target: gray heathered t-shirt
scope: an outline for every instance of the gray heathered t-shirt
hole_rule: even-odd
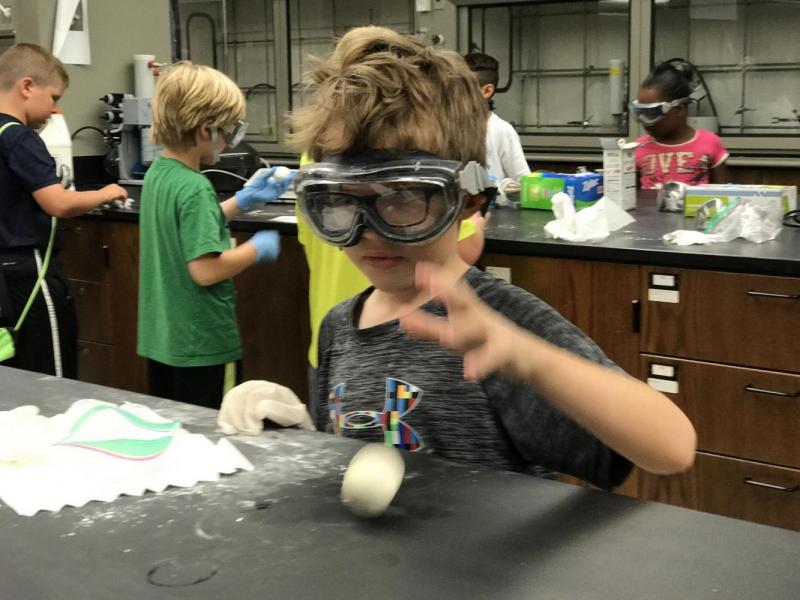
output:
[[[318,383],[319,405],[316,418],[318,428],[367,441],[381,441],[411,451],[429,452],[446,459],[474,463],[521,472],[539,466],[575,476],[606,489],[622,483],[632,465],[539,396],[533,387],[494,374],[477,383],[463,380],[463,357],[432,342],[412,338],[400,329],[397,320],[360,330],[356,325],[364,300],[373,290],[368,290],[335,306],[324,319],[320,333]],[[611,368],[618,368],[589,337],[532,294],[471,267],[464,276],[482,301],[511,320],[553,344]],[[422,308],[438,316],[446,313],[441,306],[431,301]]]

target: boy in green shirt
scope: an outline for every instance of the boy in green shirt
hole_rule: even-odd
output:
[[[292,176],[277,181],[271,169],[221,204],[209,180],[199,172],[201,164],[213,164],[226,145],[234,146],[243,137],[245,101],[237,85],[225,75],[209,67],[182,62],[172,67],[160,78],[152,100],[153,140],[165,149],[145,175],[141,199],[138,353],[148,359],[149,394],[218,409],[225,391],[226,365],[241,359],[241,346],[235,311],[235,287],[231,278],[256,262],[276,259],[279,252],[279,234],[275,231],[259,231],[247,242],[233,249],[227,221],[259,202],[275,201],[286,189]]]

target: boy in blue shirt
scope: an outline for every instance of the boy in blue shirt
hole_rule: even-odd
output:
[[[20,43],[5,51],[0,58],[0,208],[0,326],[14,325],[35,284],[50,235],[51,217],[66,218],[80,215],[109,202],[127,197],[126,191],[115,183],[96,191],[76,192],[63,187],[56,172],[56,166],[43,141],[36,132],[53,113],[69,82],[69,78],[62,63],[39,45]],[[56,262],[51,260],[46,276],[16,340],[16,356],[2,363],[7,366],[72,378],[77,376],[77,327],[74,303],[70,287]],[[56,237],[54,253],[61,245]]]

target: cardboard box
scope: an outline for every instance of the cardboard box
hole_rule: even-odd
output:
[[[726,204],[731,200],[737,197],[745,198],[757,196],[769,198],[774,198],[776,202],[780,202],[784,212],[797,209],[797,188],[793,186],[767,185],[721,184],[705,184],[694,186],[687,186],[684,201],[684,216],[694,216],[699,206],[710,199],[718,198]]]
[[[551,198],[558,192],[565,192],[573,199],[576,209],[582,208],[591,205],[603,196],[603,176],[593,172],[570,174],[553,173],[540,171],[525,175],[520,179],[520,207],[526,208],[552,210]]]
[[[606,198],[618,204],[627,211],[636,207],[637,177],[635,159],[635,152],[633,147],[626,148],[627,141],[614,138],[599,138],[603,149],[603,166],[604,190]]]

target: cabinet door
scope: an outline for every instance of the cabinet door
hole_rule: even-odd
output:
[[[790,469],[698,452],[693,470],[687,473],[674,476],[656,476],[639,472],[639,497],[774,526],[800,530],[800,470]]]
[[[78,343],[78,380],[106,386],[117,387],[114,374],[114,365],[115,359],[113,346],[81,340]]]
[[[242,374],[244,379],[264,379],[288,386],[303,400],[308,398],[307,357],[310,340],[310,319],[308,307],[308,269],[303,250],[296,237],[282,236],[280,259],[274,263],[260,263],[249,268],[235,278],[237,290],[237,314],[243,348]],[[244,243],[250,238],[250,234],[235,232],[237,243]]]
[[[793,372],[797,371],[800,352],[800,278],[775,277],[676,269],[642,268],[643,326],[643,352]],[[671,280],[675,289],[668,289]]]
[[[75,301],[78,324],[78,333],[79,339],[110,345],[113,341],[113,323],[111,313],[111,302],[109,284],[77,280],[71,280],[71,284]]]
[[[639,266],[586,261],[494,254],[485,254],[481,261],[481,265],[505,267],[511,269],[511,283],[529,291],[547,303],[597,342],[607,355],[631,375],[637,372],[639,356],[639,335],[638,330]]]
[[[136,353],[137,337],[139,248],[139,228],[137,223],[107,222],[104,224],[108,246],[110,310],[112,318],[114,333],[113,344],[115,349],[113,368],[113,386],[119,388],[142,393],[146,392],[147,386],[146,361]]]
[[[61,223],[59,231],[63,248],[59,255],[59,259],[67,276],[72,279],[97,282],[104,282],[108,281],[110,267],[108,254],[109,248],[105,240],[104,229],[105,223],[88,219],[70,219]]]
[[[687,415],[698,433],[698,446],[700,450],[796,468],[800,468],[800,437],[797,432],[800,421],[800,376],[693,361],[671,359],[650,355],[642,355],[642,372],[651,385],[665,392]]]

